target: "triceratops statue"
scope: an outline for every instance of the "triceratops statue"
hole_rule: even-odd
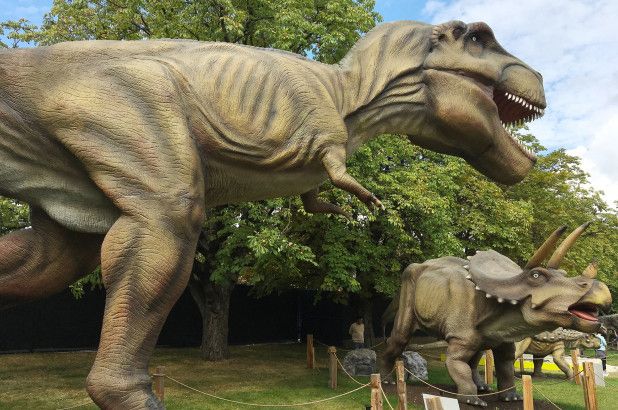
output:
[[[415,330],[420,329],[445,339],[448,344],[446,355],[446,368],[457,386],[459,401],[480,406],[488,405],[476,395],[490,389],[480,378],[477,366],[484,350],[493,349],[500,397],[503,401],[521,400],[514,387],[514,374],[515,342],[542,332],[563,327],[590,333],[599,330],[598,311],[610,307],[611,295],[606,285],[594,279],[597,270],[587,269],[580,276],[568,277],[559,267],[567,251],[588,226],[588,222],[574,230],[553,253],[545,267],[541,265],[567,227],[560,227],[545,241],[523,268],[508,258],[493,250],[478,252],[467,260],[455,257],[444,257],[410,265],[404,270],[400,292],[386,312],[396,312],[393,330],[387,342],[387,347],[382,359],[381,370],[384,374],[391,372],[396,358],[400,356]]]

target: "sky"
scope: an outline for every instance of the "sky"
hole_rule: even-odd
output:
[[[590,180],[594,189],[605,191],[605,198],[610,204],[618,200],[618,141],[614,141],[618,131],[618,37],[613,27],[618,20],[618,0],[458,0],[376,0],[376,8],[386,21],[401,20],[415,20],[433,23],[439,23],[455,19],[466,22],[483,21],[491,26],[497,39],[507,51],[524,61],[543,75],[548,106],[545,116],[530,124],[530,131],[549,149],[565,148],[569,153],[582,157],[582,166],[591,176]],[[52,0],[0,0],[0,21],[24,17],[37,24],[51,5]]]

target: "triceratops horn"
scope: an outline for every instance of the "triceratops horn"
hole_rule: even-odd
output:
[[[541,262],[546,258],[555,246],[558,240],[562,235],[566,231],[566,225],[555,230],[545,241],[537,250],[534,254],[529,260],[523,269],[529,269],[540,266]]]
[[[597,275],[598,269],[598,265],[596,261],[592,261],[582,273],[582,276],[592,279],[594,279]]]
[[[547,268],[553,269],[557,269],[560,265],[566,254],[571,247],[583,232],[584,232],[592,222],[588,222],[583,224],[574,230],[560,245],[555,251],[551,257],[547,264]]]

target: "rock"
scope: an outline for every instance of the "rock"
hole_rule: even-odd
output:
[[[353,376],[368,376],[374,373],[377,373],[377,359],[376,352],[370,349],[363,348],[350,351],[345,356],[343,360],[343,366],[348,373]]]
[[[423,380],[428,380],[427,362],[419,353],[412,351],[403,351],[402,358],[404,362],[404,367],[409,371],[419,378]],[[414,379],[410,374],[406,372],[406,380],[412,380]]]

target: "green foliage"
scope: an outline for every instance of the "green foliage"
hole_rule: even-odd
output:
[[[21,43],[29,43],[35,41],[36,32],[37,28],[36,25],[30,24],[27,19],[22,18],[16,21],[12,20],[0,22],[0,36],[5,36],[12,41],[10,45],[0,41],[0,47],[9,48],[18,48]]]
[[[29,222],[29,209],[27,205],[20,203],[9,198],[0,197],[0,235],[7,233],[7,232],[27,226]]]

